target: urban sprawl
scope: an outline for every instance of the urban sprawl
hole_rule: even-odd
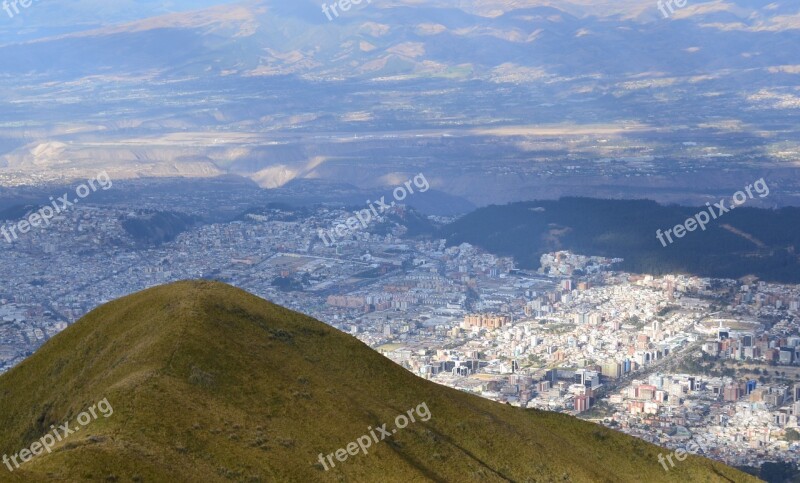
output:
[[[157,247],[144,248],[134,243],[122,225],[132,208],[85,204],[57,216],[48,228],[29,233],[0,249],[2,289],[0,304],[0,372],[11,369],[46,341],[98,305],[145,288],[183,279],[211,278],[228,282],[286,307],[306,313],[356,337],[420,377],[507,404],[573,414],[672,449],[686,448],[733,465],[756,465],[764,461],[797,461],[800,447],[800,350],[799,287],[751,280],[716,280],[683,275],[647,276],[615,271],[616,260],[559,252],[543,255],[539,271],[519,270],[511,259],[495,256],[470,245],[447,246],[444,240],[418,240],[407,237],[403,225],[389,223],[388,216],[403,220],[407,209],[400,205],[379,216],[375,230],[355,230],[328,247],[318,239],[318,231],[342,222],[353,214],[340,208],[317,207],[304,217],[291,217],[274,208],[236,221],[198,226]]]

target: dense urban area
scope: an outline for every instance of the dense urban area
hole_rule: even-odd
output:
[[[0,263],[3,292],[0,308],[0,372],[15,366],[50,338],[99,305],[141,289],[181,279],[211,278],[228,282],[274,302],[312,316],[354,336],[417,375],[454,388],[513,405],[574,414],[670,448],[684,448],[737,466],[756,465],[764,461],[798,461],[800,404],[800,289],[796,286],[772,284],[754,280],[716,280],[677,274],[657,277],[615,271],[617,260],[559,252],[543,255],[538,272],[519,270],[511,259],[495,256],[468,244],[448,247],[444,240],[413,238],[402,223],[391,223],[388,217],[402,221],[409,213],[401,204],[372,219],[373,227],[351,226],[333,243],[325,243],[322,236],[352,217],[352,212],[320,205],[300,215],[274,207],[243,216],[237,220],[203,225],[185,231],[171,241],[149,248],[138,245],[124,227],[134,207],[84,204],[56,216],[50,225],[1,242]],[[430,216],[432,222],[443,223],[449,220]]]

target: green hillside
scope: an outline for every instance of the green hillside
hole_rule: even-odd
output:
[[[101,416],[54,446],[52,453],[39,455],[12,472],[0,466],[0,481],[115,481],[172,482],[363,481],[378,482],[447,481],[587,482],[680,481],[758,481],[720,463],[692,456],[667,473],[657,460],[661,449],[631,437],[565,415],[512,408],[447,388],[417,378],[353,338],[310,318],[282,308],[233,287],[213,282],[181,282],[136,293],[98,308],[46,344],[36,354],[0,378],[0,454],[14,455],[64,422],[74,423],[78,414],[106,398],[114,414]],[[326,471],[318,460],[319,453],[332,453],[386,422],[391,429],[397,416],[425,404],[429,420],[419,420],[367,449]]]
[[[584,198],[563,198],[559,200],[521,202],[481,208],[444,227],[439,234],[452,246],[467,242],[499,255],[513,256],[521,268],[535,269],[539,267],[541,254],[553,251],[568,250],[581,254],[626,259],[616,267],[625,271],[650,274],[685,273],[718,278],[738,278],[748,275],[755,275],[764,280],[786,283],[800,283],[800,261],[796,249],[800,244],[800,208],[790,207],[774,210],[740,207],[709,221],[704,230],[695,227],[681,238],[673,237],[660,242],[656,235],[658,229],[663,232],[699,214],[706,207],[665,206],[646,200],[608,200]]]

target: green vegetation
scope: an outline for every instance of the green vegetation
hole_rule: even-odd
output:
[[[543,326],[543,330],[549,333],[554,334],[561,334],[570,332],[575,329],[575,325],[567,323],[561,324],[555,323],[557,324],[550,324],[544,327]]]
[[[294,276],[280,277],[276,277],[271,284],[283,292],[302,291],[309,283],[310,276],[306,273],[299,277]]]
[[[615,412],[614,408],[610,406],[607,402],[601,401],[586,412],[581,414],[581,419],[597,419],[610,418]]]
[[[665,247],[656,239],[656,230],[667,231],[702,210],[696,207],[663,206],[651,201],[605,200],[582,198],[563,198],[557,201],[526,202],[481,208],[443,228],[441,233],[451,246],[467,242],[504,256],[513,256],[521,268],[538,269],[541,254],[557,250],[570,250],[576,253],[626,259],[618,268],[629,272],[659,274],[680,272],[720,278],[737,278],[751,273],[765,280],[788,283],[800,283],[800,263],[793,247],[800,246],[800,207],[769,210],[740,207],[711,222],[705,231],[695,230]]]
[[[675,305],[668,305],[662,309],[656,314],[660,317],[664,317],[671,313],[671,312],[680,310],[680,307],[679,307]]]
[[[630,325],[635,326],[636,330],[640,330],[645,327],[648,323],[642,320],[637,316],[635,315],[627,318],[623,321],[623,325]]]
[[[649,481],[757,481],[734,469],[693,455],[666,473],[657,458],[664,450],[640,440],[565,415],[514,408],[437,385],[414,376],[351,337],[317,321],[275,305],[233,287],[215,282],[182,282],[141,292],[99,307],[44,345],[37,353],[0,378],[0,454],[14,454],[49,431],[50,425],[70,420],[97,401],[107,398],[115,410],[111,418],[101,418],[57,445],[52,454],[40,455],[12,474],[1,468],[3,481],[215,481],[382,481],[539,481]],[[393,425],[396,416],[425,402],[433,415],[429,421],[412,424],[370,449],[370,454],[353,456],[326,473],[318,462],[318,454],[332,452],[367,432],[368,426]]]
[[[187,215],[179,213],[154,211],[150,210],[141,210],[136,218],[129,218],[122,220],[122,225],[125,230],[138,244],[145,245],[156,245],[174,240],[179,234],[191,228],[197,219]]]
[[[546,360],[540,356],[538,355],[533,354],[529,354],[528,356],[529,366],[538,367],[540,367],[546,364]]]
[[[739,469],[749,474],[757,476],[762,480],[771,483],[784,483],[800,481],[800,471],[794,463],[782,462],[764,462],[760,468],[746,467],[740,467]]]

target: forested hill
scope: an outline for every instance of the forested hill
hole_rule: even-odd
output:
[[[800,244],[800,208],[784,208],[777,210],[749,208],[744,205],[711,220],[704,231],[697,228],[678,239],[672,234],[673,243],[662,244],[655,235],[657,230],[666,231],[709,208],[703,207],[664,206],[648,200],[606,200],[582,198],[563,198],[557,201],[524,202],[481,208],[443,228],[441,234],[452,245],[468,242],[500,255],[513,256],[521,268],[538,269],[540,256],[548,251],[569,250],[581,254],[625,258],[619,269],[640,273],[658,274],[680,272],[719,278],[736,278],[752,274],[764,280],[788,283],[800,283],[800,266],[795,248]]]

